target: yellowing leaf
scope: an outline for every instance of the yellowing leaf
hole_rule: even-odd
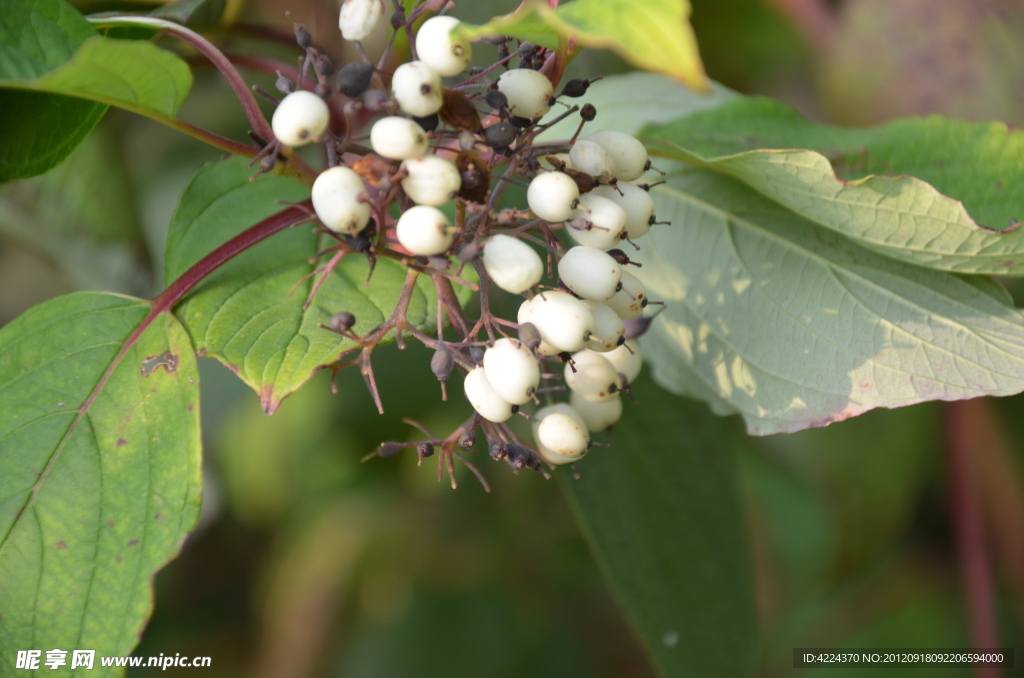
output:
[[[632,64],[649,71],[665,74],[697,90],[708,91],[709,85],[699,54],[695,37],[688,19],[691,9],[688,0],[577,0],[553,10],[539,0],[532,0],[515,12],[480,26],[463,26],[463,34],[469,37],[492,35],[509,35],[554,49],[562,48],[571,38],[577,46],[611,49]]]

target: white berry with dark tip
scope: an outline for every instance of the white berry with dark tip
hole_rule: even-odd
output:
[[[533,119],[543,115],[550,109],[550,102],[553,92],[553,87],[548,77],[536,70],[519,68],[507,71],[498,78],[497,87],[506,97],[509,112],[513,115],[524,118]]]
[[[461,22],[456,18],[447,15],[431,17],[418,28],[415,42],[418,59],[426,63],[442,76],[455,76],[462,72],[469,63],[472,53],[470,42],[465,39],[452,39],[452,32],[457,29]]]
[[[359,41],[364,40],[372,35],[382,23],[384,12],[383,0],[344,0],[339,17],[339,27],[345,40]]]
[[[445,204],[454,198],[461,186],[461,177],[459,171],[452,162],[434,155],[427,155],[422,157],[406,160],[402,163],[402,167],[409,175],[401,181],[402,188],[411,200],[422,205],[439,206]]]
[[[573,355],[573,364],[566,364],[564,372],[566,385],[574,392],[590,402],[606,402],[618,396],[618,392],[621,380],[614,366],[601,354],[591,351],[582,351]]]
[[[624,345],[601,355],[610,362],[625,380],[627,384],[633,383],[640,373],[642,368],[643,362],[639,347],[635,339],[628,339]]]
[[[589,449],[590,443],[589,432],[579,416],[574,416],[562,411],[552,411],[544,414],[535,430],[535,438],[539,451],[547,462],[557,465],[572,463],[583,457]]]
[[[642,314],[647,302],[646,291],[645,287],[641,281],[628,272],[623,272],[620,279],[621,287],[607,303],[624,320],[636,318]]]
[[[517,313],[517,324],[522,325],[528,323],[532,323],[532,302],[537,299],[542,298],[538,295],[532,299],[524,301],[520,306]],[[562,351],[543,339],[543,334],[542,339],[540,344],[535,350],[536,354],[542,356],[551,356],[556,355]],[[538,333],[540,332],[538,327]]]
[[[595,321],[595,329],[594,336],[587,341],[587,348],[599,352],[609,352],[619,346],[625,334],[625,325],[619,315],[605,303],[585,300],[583,302],[591,313]]]
[[[580,197],[574,220],[568,224],[567,232],[578,244],[602,250],[616,248],[620,242],[627,220],[627,213],[622,207],[606,197],[589,192]],[[581,227],[577,226],[577,219],[581,222]]]
[[[517,341],[509,338],[501,338],[485,351],[483,365],[489,382],[497,393],[504,399],[514,404],[523,404],[529,401],[540,382],[540,371],[536,360],[530,350]]]
[[[604,402],[597,403],[586,400],[576,392],[571,392],[569,404],[578,412],[589,431],[594,432],[605,431],[620,420],[623,412],[622,398],[618,396]]]
[[[619,181],[632,181],[641,177],[648,168],[648,152],[642,143],[633,136],[614,130],[602,130],[589,135],[584,139],[597,143],[605,149],[611,158],[613,166],[613,174]]]
[[[424,156],[428,148],[428,136],[419,125],[413,121],[397,116],[382,117],[374,123],[370,133],[370,142],[374,152],[386,158],[402,160],[416,158]]]
[[[399,219],[396,226],[396,234],[400,244],[413,254],[427,256],[442,254],[451,246],[455,232],[446,215],[434,206],[420,205],[406,210]]]
[[[601,181],[608,181],[614,177],[614,163],[609,153],[598,143],[588,140],[578,140],[573,145],[569,153],[574,168],[591,176]]]
[[[548,222],[555,223],[567,220],[573,217],[580,195],[576,182],[566,174],[561,172],[545,172],[537,175],[530,183],[527,192],[527,201],[530,208],[538,217]]]
[[[487,378],[483,367],[476,367],[466,375],[463,385],[464,394],[479,415],[489,421],[497,423],[506,421],[513,415],[512,404],[500,397],[494,389]]]
[[[541,335],[542,339],[560,352],[571,352],[580,350],[586,346],[586,341],[594,334],[595,326],[593,317],[582,301],[571,295],[557,291],[544,291],[532,300],[529,311],[529,319],[537,328]]]
[[[519,294],[538,284],[543,277],[544,267],[543,262],[535,250],[518,238],[502,234],[495,234],[484,244],[482,259],[486,271],[498,287],[513,294]]]
[[[562,282],[577,295],[585,299],[596,301],[607,301],[614,297],[623,273],[621,265],[605,252],[598,249],[582,246],[569,248],[569,250],[558,263],[558,275]]]
[[[624,232],[628,239],[635,240],[643,236],[650,230],[655,214],[655,203],[649,192],[631,183],[621,181],[617,183],[618,192],[613,186],[598,186],[591,193],[611,200],[624,209],[627,216]]]
[[[332,231],[354,235],[362,230],[367,226],[371,213],[369,204],[361,199],[365,194],[365,186],[360,176],[348,167],[338,166],[326,170],[317,177],[312,188],[311,196],[314,210],[322,223]]]
[[[297,90],[286,95],[277,106],[272,117],[271,125],[274,135],[281,143],[291,147],[299,147],[317,139],[326,131],[330,118],[329,109],[324,101],[314,93],[303,90]]]
[[[442,88],[439,74],[432,68],[421,61],[413,61],[401,65],[395,70],[392,80],[392,94],[402,110],[411,115],[419,117],[424,117],[434,114],[441,109],[443,101]]]

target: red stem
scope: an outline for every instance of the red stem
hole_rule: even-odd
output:
[[[199,34],[185,27],[170,21],[149,17],[128,16],[124,17],[98,17],[90,18],[95,25],[129,25],[146,26],[158,29],[176,37],[191,45],[209,59],[222,73],[228,81],[244,110],[252,128],[255,132],[268,141],[274,139],[274,135],[253,94],[239,73],[219,49]]]
[[[153,309],[149,316],[154,316],[169,310],[203,279],[222,265],[242,252],[274,234],[308,219],[312,211],[312,200],[307,200],[284,210],[260,222],[239,234],[208,254],[184,273],[152,301]]]
[[[950,402],[947,411],[949,505],[956,544],[961,563],[961,572],[965,593],[972,645],[977,650],[999,647],[994,604],[994,589],[989,556],[985,539],[980,498],[978,491],[976,467],[973,460],[977,429],[984,405],[980,400]],[[979,678],[999,678],[998,667],[975,667],[975,675]]]

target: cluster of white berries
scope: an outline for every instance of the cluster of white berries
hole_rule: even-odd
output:
[[[527,198],[531,211],[549,224],[565,223],[569,235],[580,244],[563,253],[557,267],[559,281],[566,290],[540,291],[519,306],[520,337],[528,343],[531,330],[537,335],[532,347],[503,338],[484,354],[484,366],[465,393],[481,415],[492,421],[504,421],[512,415],[514,405],[525,403],[541,383],[538,370],[523,371],[524,360],[508,359],[511,348],[528,355],[531,347],[538,357],[565,356],[564,381],[571,391],[570,402],[545,406],[534,415],[533,435],[542,459],[556,465],[575,462],[591,447],[590,433],[607,430],[621,418],[623,407],[620,395],[639,374],[642,362],[635,340],[627,340],[625,321],[639,317],[648,303],[643,283],[622,269],[627,258],[616,246],[624,239],[632,241],[646,234],[655,221],[654,203],[646,188],[628,182],[639,179],[650,167],[645,147],[632,136],[613,131],[601,131],[575,142],[568,153],[570,164],[558,159],[562,168],[604,183],[581,195],[578,180],[563,171],[540,172],[529,184]],[[544,266],[537,252],[521,241],[502,234],[492,236],[483,249],[483,263],[490,278],[507,292],[520,293],[535,287],[541,280]],[[516,399],[511,399],[490,383],[517,383]],[[495,352],[494,363],[503,366],[488,369],[488,356]]]
[[[315,93],[279,85],[286,95],[271,119],[276,142],[293,148],[311,142],[326,143],[331,166],[314,180],[311,203],[319,221],[341,243],[336,248],[401,258],[416,271],[445,276],[452,266],[471,264],[481,276],[482,318],[472,333],[463,328],[461,342],[425,339],[437,352],[431,366],[442,383],[456,365],[466,372],[463,391],[477,413],[458,439],[459,446],[471,445],[478,427],[488,436],[491,457],[506,460],[514,469],[566,464],[580,459],[592,445],[591,434],[611,428],[623,414],[622,395],[640,372],[642,361],[626,322],[640,317],[648,302],[643,284],[623,268],[632,263],[618,246],[644,236],[656,220],[648,186],[636,183],[650,167],[645,147],[632,136],[612,131],[597,132],[564,144],[537,144],[538,122],[562,96],[582,97],[590,82],[571,80],[559,95],[540,68],[549,52],[525,42],[513,53],[499,40],[504,57],[491,68],[473,70],[469,79],[448,89],[441,80],[466,72],[473,52],[470,43],[458,36],[459,19],[441,14],[423,21],[414,39],[416,60],[395,67],[388,90],[383,89],[387,73],[364,62],[349,63],[338,72],[336,88],[325,83],[332,66],[316,53],[304,28],[296,27],[297,42],[312,56],[319,83]],[[344,38],[360,42],[375,33],[386,16],[383,0],[345,0],[338,21]],[[330,132],[331,111],[323,99],[335,93],[346,95],[346,120],[351,126],[356,109],[382,113],[369,127],[368,147],[359,146],[351,128],[341,140]],[[528,176],[528,211],[497,207],[490,171],[508,163],[504,179]],[[530,416],[536,451],[523,444],[505,424],[524,406],[568,387],[570,402],[549,404]],[[488,316],[486,301],[488,283],[524,298],[515,324]],[[544,245],[557,259],[557,281],[544,287],[545,262],[528,240]],[[353,338],[354,315],[338,313],[328,328]],[[422,1],[407,16],[392,17],[392,27],[410,26],[426,9]],[[563,228],[577,245],[568,249],[551,234]],[[584,123],[593,119],[597,109],[571,107],[564,116],[579,110]],[[459,207],[455,224],[440,208],[454,201]],[[518,337],[494,337],[504,326],[518,328]],[[392,226],[388,208],[394,201],[402,211]],[[419,443],[420,456],[433,454],[433,442]],[[381,447],[390,454],[403,445],[388,442]],[[507,69],[494,79],[482,78],[499,67]],[[489,342],[476,340],[481,328],[487,328]],[[509,59],[520,57],[520,68],[508,68]]]

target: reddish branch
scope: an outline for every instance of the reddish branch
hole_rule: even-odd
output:
[[[93,18],[93,23],[100,26],[123,25],[146,26],[160,30],[181,40],[192,46],[205,56],[224,75],[242,106],[253,130],[263,138],[269,140],[274,138],[270,125],[264,117],[254,96],[239,73],[221,51],[199,34],[177,23],[152,17],[128,16],[126,17],[103,17]]]
[[[949,403],[947,411],[949,504],[955,540],[961,563],[961,573],[966,599],[972,646],[979,650],[999,647],[994,601],[994,590],[990,559],[985,538],[976,462],[979,425],[983,419],[984,400],[978,399]],[[976,667],[975,674],[979,678],[996,678],[1000,675],[997,667]]]

